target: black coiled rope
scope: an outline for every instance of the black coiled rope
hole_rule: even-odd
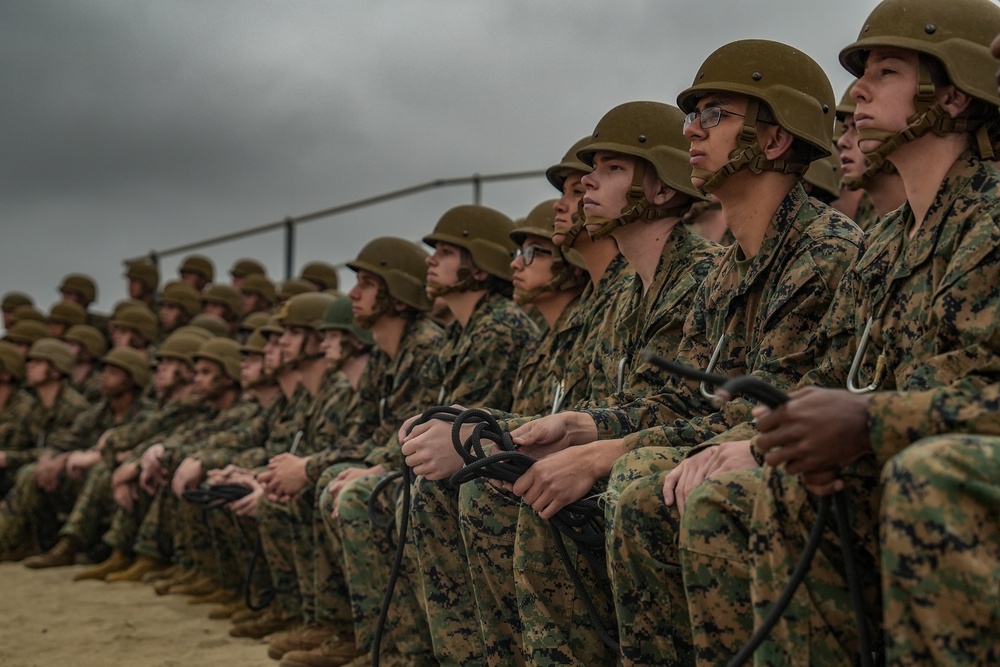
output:
[[[859,574],[856,565],[845,490],[829,496],[821,496],[817,503],[817,514],[805,547],[786,587],[773,605],[765,619],[746,644],[729,663],[727,667],[738,667],[747,663],[781,618],[808,572],[821,541],[823,532],[828,523],[832,504],[835,508],[837,529],[859,638],[859,664],[863,667],[871,667],[873,663],[872,643],[869,637]],[[717,387],[717,395],[727,402],[738,395],[753,399],[773,409],[788,401],[787,393],[753,376],[730,377],[707,373],[663,358],[646,349],[640,353],[644,360],[679,376],[709,383]]]

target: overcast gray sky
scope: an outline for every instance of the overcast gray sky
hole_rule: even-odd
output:
[[[876,0],[708,0],[694,1],[529,0],[480,2],[468,0],[262,1],[36,0],[0,3],[0,292],[26,290],[44,311],[59,298],[55,289],[64,273],[91,273],[100,283],[100,309],[106,310],[125,295],[121,259],[321,209],[438,178],[541,169],[554,163],[612,107],[628,100],[649,99],[673,103],[706,56],[723,43],[744,38],[775,39],[803,49],[825,68],[839,96],[850,80],[837,61],[839,49],[853,40]],[[472,189],[465,186],[446,188],[300,227],[295,268],[314,258],[336,263],[351,259],[366,241],[381,235],[423,236],[447,208],[471,201]],[[282,235],[276,233],[205,249],[223,276],[238,256],[263,259],[273,278],[283,272]],[[484,186],[483,202],[517,218],[556,192],[542,179]],[[172,278],[181,257],[165,257],[160,271]]]

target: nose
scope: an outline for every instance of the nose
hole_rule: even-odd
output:
[[[596,188],[596,181],[593,177],[593,172],[586,174],[581,178],[581,182],[588,190]]]
[[[682,131],[683,131],[684,136],[690,140],[694,138],[699,138],[704,136],[704,131],[701,125],[700,116],[696,115],[695,119],[689,123],[685,123]]]

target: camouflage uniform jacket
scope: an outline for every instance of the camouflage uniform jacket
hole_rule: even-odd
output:
[[[185,458],[204,447],[209,438],[217,434],[234,431],[251,421],[260,410],[260,406],[255,402],[237,398],[231,406],[204,418],[184,425],[176,430],[163,440],[165,451],[162,464],[172,470]]]
[[[135,452],[140,453],[181,424],[209,410],[199,398],[187,397],[181,399],[169,400],[162,404],[143,399],[144,409],[128,423],[117,426],[109,431],[103,446],[103,460],[113,468],[117,466],[117,455]]]
[[[706,369],[717,344],[722,343],[714,372],[724,375],[752,375],[788,391],[821,362],[829,349],[829,343],[818,331],[837,290],[841,278],[858,257],[864,239],[861,230],[843,214],[807,196],[801,186],[796,186],[780,205],[762,243],[759,254],[746,261],[738,244],[730,246],[721,264],[706,278],[684,327],[684,339],[676,350],[656,348],[657,353],[695,368]],[[695,384],[672,378],[654,399],[659,404],[654,410],[660,425],[626,438],[625,447],[632,449],[648,445],[681,447],[697,445],[750,419],[753,402],[738,397],[717,411],[705,402]],[[686,416],[694,405],[699,414]]]
[[[96,363],[89,373],[85,376],[81,382],[71,384],[88,402],[89,404],[93,405],[103,400],[103,395],[101,385],[101,372]]]
[[[621,390],[616,389],[594,404],[582,409],[594,419],[600,439],[620,437],[658,422],[656,411],[649,407],[657,405],[646,399],[661,390],[668,380],[666,373],[638,359],[638,353],[646,346],[674,355],[681,342],[684,322],[694,302],[699,286],[720,260],[725,249],[691,232],[683,224],[678,224],[665,242],[653,282],[644,296],[642,282],[638,276],[634,276],[632,287],[620,310],[605,312],[594,367],[617,368],[621,360],[626,360],[628,367]]]
[[[356,392],[346,375],[339,373],[329,374],[314,402],[313,410],[316,414],[309,418],[305,438],[309,459],[306,465],[306,472],[312,482],[317,482],[321,473],[330,466],[345,461],[362,462],[372,447],[369,438],[376,425],[357,426],[354,437],[346,438],[348,425],[352,416],[352,411],[359,403],[356,399]]]
[[[14,430],[5,446],[9,466],[13,467],[34,461],[47,450],[53,450],[57,453],[72,450],[72,429],[75,418],[90,406],[81,395],[64,382],[55,402],[51,408],[45,407],[33,392],[27,391],[28,408],[23,422]]]
[[[548,365],[548,377],[541,386],[551,388],[558,382],[562,383],[566,397],[563,401],[563,410],[581,406],[587,401],[597,401],[607,395],[614,383],[614,375],[618,370],[596,368],[596,351],[600,341],[599,331],[606,313],[617,308],[631,288],[635,272],[620,253],[610,263],[595,287],[594,282],[589,282],[563,328],[567,333],[567,343],[571,331],[576,331],[574,345],[562,369],[555,364]],[[512,430],[542,415],[538,413],[516,413],[526,416],[506,418],[500,423],[505,430]],[[494,410],[495,414],[502,415],[504,411]],[[550,400],[546,408],[552,407]]]
[[[875,318],[858,385],[865,386],[873,380],[880,355],[887,373],[877,392],[871,395],[868,416],[871,444],[880,467],[913,441],[933,435],[955,432],[998,433],[997,386],[1000,377],[1000,173],[966,152],[952,165],[914,238],[907,238],[915,220],[908,203],[888,216],[871,232],[867,251],[843,280],[828,318],[829,334],[843,341],[803,383],[843,387],[858,345],[857,333],[863,330],[869,318]]]
[[[94,447],[103,433],[109,429],[128,423],[137,417],[143,409],[147,407],[136,394],[132,404],[121,419],[116,419],[106,398],[77,415],[70,429],[58,432],[48,439],[47,445],[61,451],[85,450]]]
[[[23,389],[15,389],[11,394],[7,403],[0,412],[0,450],[6,450],[8,441],[15,435],[21,424],[25,423],[32,403],[31,395]]]
[[[298,385],[290,398],[281,392],[270,406],[242,424],[230,430],[216,433],[205,439],[198,451],[192,453],[206,471],[215,468],[221,468],[230,463],[250,469],[265,465],[270,458],[278,454],[289,451],[301,427],[301,416],[304,412],[303,406],[312,398],[303,386]]]
[[[872,230],[878,223],[880,219],[873,202],[868,194],[864,193],[859,201],[858,207],[854,217],[856,223],[863,231],[868,232]]]
[[[359,383],[351,413],[351,419],[345,441],[358,441],[367,430],[369,434],[363,447],[369,449],[365,461],[370,466],[382,465],[397,469],[401,464],[397,434],[398,430],[406,419],[434,404],[438,388],[429,382],[426,369],[444,342],[443,330],[428,318],[420,317],[410,324],[404,333],[396,354],[391,358],[382,350],[375,347]]]

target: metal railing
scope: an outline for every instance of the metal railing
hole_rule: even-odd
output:
[[[473,204],[480,204],[482,197],[482,187],[485,183],[536,178],[546,173],[542,170],[482,175],[476,174],[465,177],[439,179],[297,216],[288,216],[281,220],[242,230],[168,248],[149,251],[146,255],[128,258],[122,261],[126,264],[139,259],[148,259],[157,265],[162,257],[192,252],[207,247],[284,229],[285,280],[293,277],[296,230],[298,225],[338,215],[431,190],[458,185],[473,185]]]

